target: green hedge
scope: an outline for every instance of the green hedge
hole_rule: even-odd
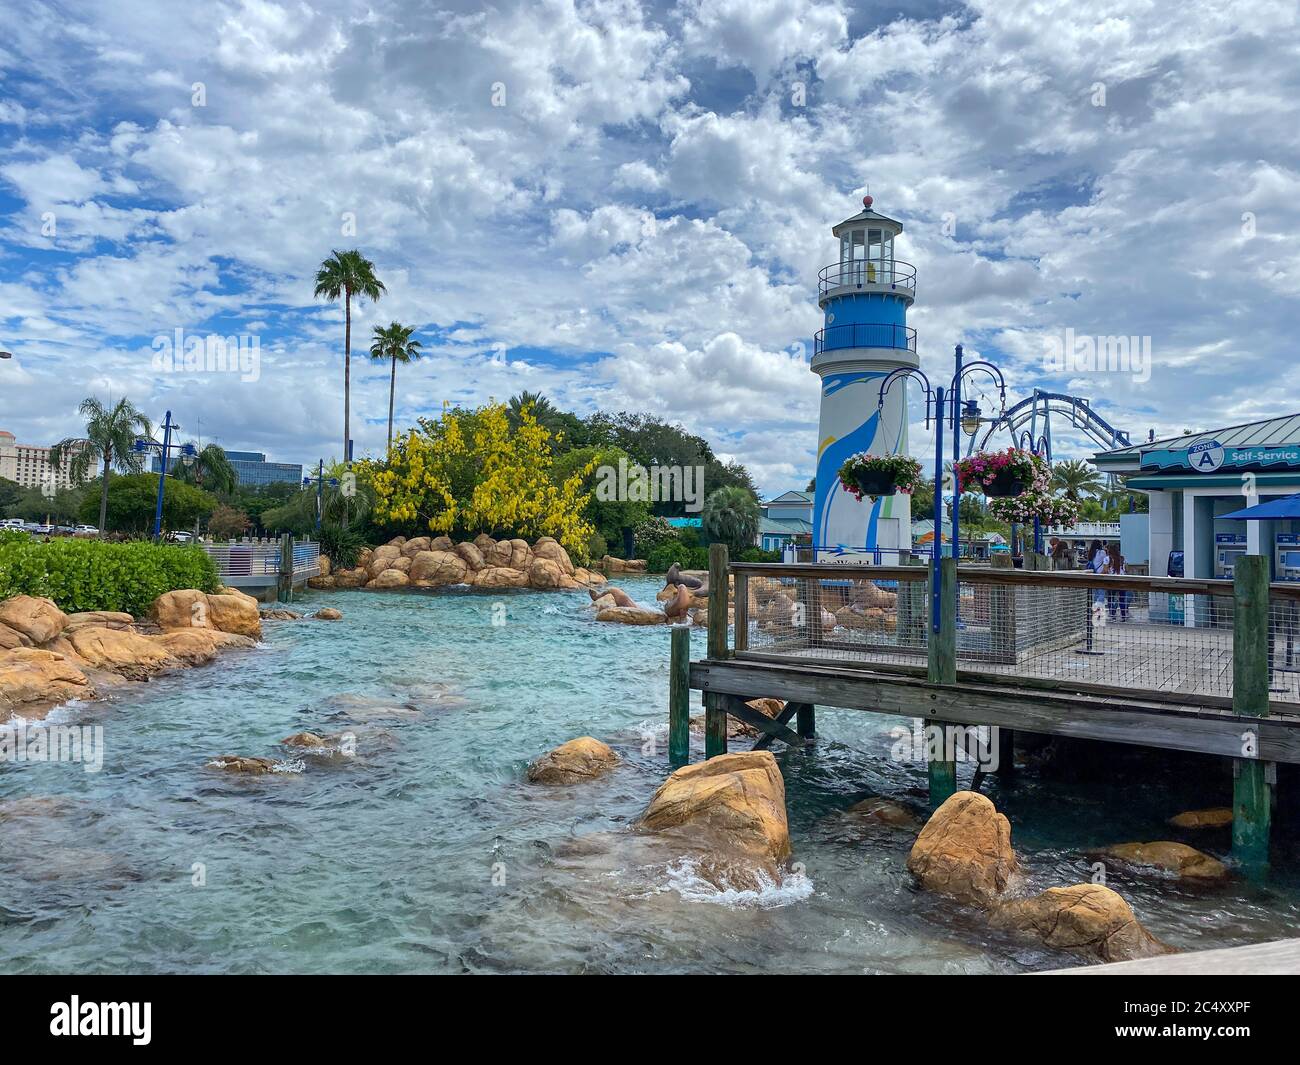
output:
[[[214,561],[198,546],[158,545],[146,542],[107,543],[91,540],[60,539],[44,542],[7,537],[0,541],[0,600],[21,594],[51,598],[66,612],[98,610],[124,611],[142,617],[159,595],[178,588],[195,588],[212,593],[220,584]]]

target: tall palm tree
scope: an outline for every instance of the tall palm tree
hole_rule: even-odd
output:
[[[1104,483],[1098,471],[1084,460],[1065,460],[1055,464],[1052,476],[1052,486],[1077,503],[1082,495],[1098,495],[1104,488]]]
[[[370,348],[371,358],[376,361],[391,360],[389,416],[386,455],[391,449],[394,414],[395,376],[397,363],[407,364],[422,358],[421,343],[410,339],[415,328],[405,327],[394,321],[386,328],[376,326],[373,330],[373,342]]]
[[[316,275],[314,296],[334,300],[342,296],[345,303],[345,365],[344,388],[345,395],[343,449],[344,461],[350,466],[349,442],[350,438],[350,360],[351,302],[353,294],[376,302],[387,289],[375,276],[373,263],[362,256],[358,249],[347,251],[334,250],[329,258],[323,261]]]
[[[210,443],[198,449],[192,463],[187,464],[182,460],[176,462],[174,471],[176,476],[201,488],[228,495],[233,494],[238,484],[238,474],[222,448],[214,443]]]
[[[132,450],[135,439],[140,436],[148,437],[153,434],[149,419],[124,397],[109,408],[93,397],[88,397],[80,403],[79,412],[86,421],[86,432],[83,438],[65,438],[51,448],[50,463],[57,470],[66,462],[71,480],[75,484],[85,479],[96,462],[102,464],[102,481],[98,528],[103,533],[106,527],[109,479],[112,467],[131,473],[141,473],[144,467],[143,455]]]
[[[531,409],[532,416],[538,424],[553,434],[560,426],[560,413],[543,393],[524,390],[508,400],[507,417],[511,427],[517,429],[522,420],[522,414],[525,409]]]
[[[751,491],[739,486],[728,486],[716,490],[707,497],[701,514],[703,530],[711,541],[727,543],[735,552],[756,545],[760,524],[760,511],[757,499]]]

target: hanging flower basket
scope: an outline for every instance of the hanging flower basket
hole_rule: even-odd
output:
[[[989,513],[1000,521],[1028,524],[1037,519],[1045,526],[1072,526],[1079,518],[1079,504],[1070,498],[1036,490],[1026,492],[1014,497],[991,497],[988,507]]]
[[[863,452],[850,457],[839,467],[838,476],[841,486],[859,500],[868,497],[876,498],[897,493],[911,493],[921,482],[921,467],[919,461],[907,455],[873,455]]]
[[[993,499],[1017,497],[1028,491],[1040,492],[1045,495],[1049,494],[1050,467],[1044,459],[1025,449],[1009,448],[999,452],[981,452],[958,461],[955,466],[959,489],[977,491]]]

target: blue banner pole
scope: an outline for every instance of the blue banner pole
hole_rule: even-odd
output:
[[[170,420],[171,414],[169,410],[165,414],[164,431],[164,439],[161,452],[161,472],[157,496],[153,537],[156,542],[160,539],[164,498],[165,479],[167,474],[171,424]]]

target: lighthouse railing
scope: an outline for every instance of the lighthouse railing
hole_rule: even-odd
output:
[[[814,333],[814,354],[827,350],[854,348],[892,348],[916,352],[916,329],[907,326],[879,323],[851,323],[837,326],[830,326]]]
[[[916,283],[916,266],[901,260],[891,259],[853,259],[830,264],[819,271],[819,295],[824,297],[834,290],[862,288],[869,286],[886,287],[914,294]]]

